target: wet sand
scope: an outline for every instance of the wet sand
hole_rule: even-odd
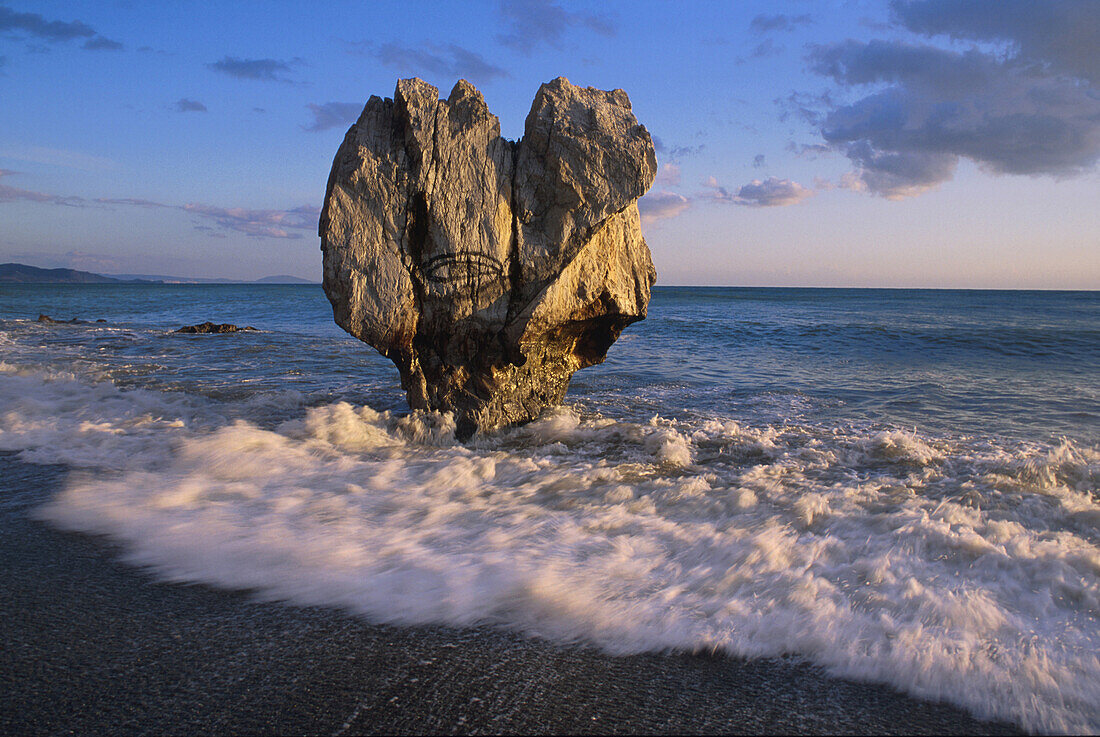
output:
[[[589,733],[1016,734],[1010,725],[978,721],[955,707],[912,699],[887,688],[834,678],[796,658],[745,660],[709,654],[656,654],[614,657],[586,647],[558,645],[488,628],[470,629],[377,626],[334,610],[257,602],[246,593],[159,582],[143,571],[118,562],[120,549],[105,539],[56,531],[30,517],[30,510],[58,491],[67,473],[63,467],[24,464],[9,452],[0,454],[0,730],[9,734],[104,733],[138,734]]]

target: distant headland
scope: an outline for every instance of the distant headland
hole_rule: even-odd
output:
[[[0,283],[5,284],[185,284],[316,284],[320,283],[298,277],[287,275],[279,275],[267,276],[253,281],[222,278],[196,278],[141,274],[124,274],[106,275],[73,269],[63,268],[46,269],[18,263],[0,263]]]

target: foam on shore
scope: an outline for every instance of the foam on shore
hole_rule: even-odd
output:
[[[63,493],[39,511],[42,518],[64,528],[108,535],[124,544],[128,560],[170,579],[252,591],[266,599],[340,607],[386,623],[494,624],[559,641],[593,643],[612,653],[706,648],[750,657],[797,653],[839,675],[888,683],[915,696],[957,703],[981,717],[1011,720],[1028,729],[1051,732],[1100,732],[1100,502],[1100,451],[1075,445],[1001,444],[991,439],[929,436],[897,430],[806,426],[748,426],[727,420],[621,422],[563,407],[535,423],[464,445],[455,443],[449,417],[417,413],[403,417],[341,402],[299,409],[295,419],[276,424],[254,421],[277,396],[234,405],[183,392],[128,389],[66,373],[0,362],[0,446],[32,462],[62,462],[76,469]]]

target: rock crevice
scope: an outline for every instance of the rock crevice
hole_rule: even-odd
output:
[[[644,318],[655,273],[640,227],[636,202],[651,185],[657,169],[651,136],[635,119],[625,92],[576,87],[560,77],[539,88],[518,143],[504,139],[480,92],[462,79],[443,101],[434,87],[418,79],[399,80],[392,99],[373,96],[346,135],[333,163],[319,227],[324,257],[324,285],[338,325],[395,361],[412,408],[455,412],[459,436],[533,419],[547,406],[561,402],[573,371],[601,362],[625,326]]]

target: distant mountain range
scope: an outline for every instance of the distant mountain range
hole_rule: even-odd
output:
[[[49,284],[119,284],[123,283],[206,284],[240,284],[244,283],[267,284],[317,284],[309,280],[287,275],[268,276],[254,281],[237,280],[220,278],[191,278],[160,275],[136,274],[120,274],[106,275],[66,268],[46,269],[16,263],[0,264],[0,283]]]

